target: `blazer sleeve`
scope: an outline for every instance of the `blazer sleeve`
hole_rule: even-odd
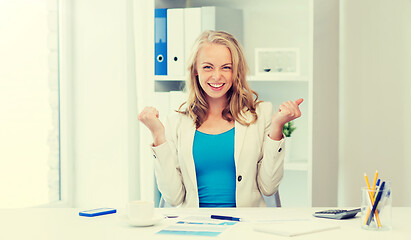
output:
[[[285,136],[279,141],[272,140],[268,135],[270,130],[271,120],[273,112],[272,104],[268,102],[260,103],[260,113],[258,114],[259,120],[264,121],[264,132],[262,148],[262,155],[258,161],[257,172],[257,182],[260,190],[264,195],[269,196],[277,192],[280,183],[283,177],[284,169],[284,155],[285,151],[284,146],[285,140]]]
[[[166,142],[156,147],[152,146],[155,174],[159,190],[162,194],[162,196],[167,203],[173,206],[180,205],[184,201],[186,192],[180,166],[178,159],[178,128],[181,116],[175,114],[169,116],[165,122]]]

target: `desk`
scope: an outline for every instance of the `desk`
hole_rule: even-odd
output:
[[[77,216],[80,209],[68,208],[29,208],[27,209],[0,209],[0,239],[77,239],[150,239],[228,239],[232,240],[239,239],[309,239],[374,240],[387,239],[391,240],[402,239],[411,239],[411,208],[392,208],[393,227],[392,231],[378,232],[364,230],[360,229],[360,219],[359,215],[355,219],[341,220],[320,219],[312,217],[312,212],[325,209],[323,208],[245,208],[223,209],[194,209],[172,208],[157,209],[160,213],[177,215],[188,214],[192,216],[210,214],[219,214],[232,215],[244,217],[269,214],[275,216],[295,217],[312,219],[314,221],[331,222],[340,225],[340,229],[326,231],[294,237],[285,237],[254,231],[250,222],[240,222],[217,237],[204,237],[160,235],[154,233],[177,221],[174,219],[164,219],[161,224],[150,227],[131,227],[120,220],[119,215],[124,214],[124,210],[119,210],[117,214],[108,215],[91,218]]]

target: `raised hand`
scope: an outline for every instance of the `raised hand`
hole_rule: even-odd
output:
[[[300,99],[299,99],[295,101],[291,101],[283,102],[279,107],[278,112],[275,113],[272,118],[271,125],[270,137],[275,140],[280,140],[282,137],[282,129],[285,123],[289,122],[301,116],[301,112],[299,108],[299,105],[304,101],[301,97]]]
[[[279,110],[274,115],[272,119],[272,124],[278,124],[282,126],[286,123],[295,119],[301,116],[301,112],[299,108],[299,105],[304,101],[301,97],[300,99],[299,99],[295,101],[290,101],[284,102],[279,106]]]
[[[151,131],[153,138],[154,142],[154,146],[160,145],[166,141],[165,134],[165,129],[163,125],[159,119],[159,113],[157,109],[153,107],[145,107],[141,113],[139,114],[138,119],[140,121]]]

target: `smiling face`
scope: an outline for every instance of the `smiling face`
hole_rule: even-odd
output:
[[[213,100],[223,100],[225,101],[227,97],[226,94],[232,85],[233,72],[232,69],[233,68],[231,54],[229,50],[226,46],[218,44],[209,43],[202,46],[198,53],[197,58],[196,73],[197,73],[200,85],[206,94],[207,101],[209,102]]]

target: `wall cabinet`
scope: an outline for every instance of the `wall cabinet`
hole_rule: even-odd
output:
[[[170,8],[216,6],[240,9],[243,13],[243,45],[250,70],[248,80],[253,90],[257,92],[261,100],[272,102],[276,109],[283,101],[305,98],[301,105],[302,117],[295,121],[296,129],[292,136],[293,140],[290,157],[285,164],[284,179],[280,186],[280,195],[283,207],[316,206],[337,206],[338,138],[338,9],[339,4],[337,0],[300,0],[284,1],[276,0],[244,1],[225,0],[213,1],[202,0],[184,1],[175,1],[157,0],[147,4],[144,8],[135,8],[135,11],[150,11],[154,12],[154,8]],[[255,48],[299,48],[299,74],[295,76],[284,76],[272,74],[260,75],[255,73]],[[137,86],[147,90],[138,99],[140,107],[155,102],[164,102],[165,97],[164,93],[181,89],[185,77],[154,76],[153,64],[145,62],[146,66],[143,73],[137,77]],[[147,41],[140,41],[148,50],[145,56],[152,60],[154,55],[153,42]],[[153,14],[146,14],[148,24],[142,30],[153,32],[154,25]],[[147,146],[146,138],[150,137],[147,132],[141,130],[142,149]],[[142,190],[142,196],[148,198],[151,193],[148,188]],[[144,162],[141,172],[146,172],[150,165]],[[142,151],[141,158],[147,158],[150,153]],[[147,182],[148,174],[142,174],[142,182]]]

